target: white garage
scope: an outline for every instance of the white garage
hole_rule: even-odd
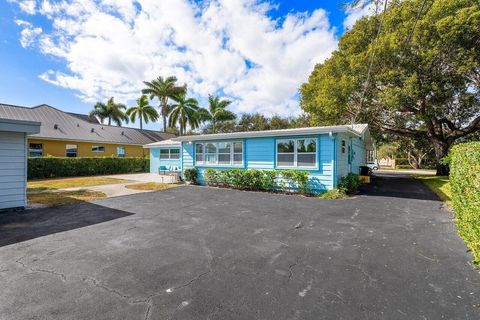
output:
[[[26,191],[27,169],[27,150],[26,135],[31,134],[40,133],[40,122],[25,121],[6,119],[0,118],[0,210],[12,208],[21,208],[26,206]]]

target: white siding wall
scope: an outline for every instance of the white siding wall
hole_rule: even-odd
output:
[[[26,196],[25,192],[26,188],[26,156],[25,133],[11,132],[6,132],[0,131],[0,209],[16,207],[22,207],[26,205]]]

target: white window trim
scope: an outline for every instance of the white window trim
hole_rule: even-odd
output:
[[[241,140],[229,140],[227,141],[223,141],[211,142],[213,141],[205,142],[196,142],[194,145],[194,160],[195,166],[212,167],[244,167],[244,142]],[[218,145],[220,143],[231,143],[230,152],[230,164],[224,164],[226,163],[220,164],[218,162],[219,151]],[[207,163],[205,157],[206,156],[205,147],[207,143],[213,143],[216,147],[215,156],[216,160],[215,163]],[[201,162],[197,161],[197,145],[202,145],[202,158]],[[234,143],[241,143],[242,147],[242,153],[234,152]],[[242,154],[242,159],[240,164],[234,164],[234,155]],[[213,154],[212,152],[208,154]],[[221,154],[226,154],[225,152]]]
[[[68,146],[75,146],[75,156],[73,157],[78,157],[78,145],[72,145],[68,144],[66,145],[65,156],[68,157],[68,148],[69,150]],[[72,149],[74,148],[69,148]],[[73,153],[72,151],[71,153]]]
[[[180,153],[180,149],[176,148],[161,148],[159,152],[159,158],[161,161],[170,160],[180,160]],[[162,150],[168,150],[168,158],[162,158]],[[176,154],[179,156],[175,158],[172,158],[172,154]],[[173,150],[178,150],[179,152],[177,153],[172,153],[171,151]]]
[[[44,156],[43,152],[44,148],[43,143],[29,143],[28,157],[32,157],[31,154],[32,152],[36,153],[40,152],[42,154],[38,156],[33,156],[36,157],[42,157]],[[43,147],[40,149],[33,149],[30,147],[32,144],[40,145]]]
[[[126,148],[123,146],[117,146],[116,151],[117,158],[118,157],[125,157],[126,155]],[[123,150],[123,153],[120,153],[118,152],[120,148],[121,149]]]
[[[105,146],[99,145],[92,145],[91,150],[92,152],[97,153],[104,153],[105,151]],[[103,147],[103,151],[97,150],[95,152],[94,148],[101,148],[99,147]]]
[[[275,159],[275,167],[279,169],[291,169],[314,170],[318,170],[318,157],[319,157],[318,153],[319,147],[318,142],[318,138],[305,137],[303,138],[287,138],[277,139],[275,142],[275,152],[276,150]],[[298,166],[298,149],[297,151],[298,144],[298,140],[305,140],[307,139],[311,139],[315,140],[315,144],[316,148],[315,152],[301,152],[301,154],[315,154],[315,166]],[[279,142],[285,141],[289,141],[294,140],[294,153],[293,151],[294,158],[294,162],[293,166],[278,165],[278,154],[291,154],[293,153],[278,152],[278,146]]]

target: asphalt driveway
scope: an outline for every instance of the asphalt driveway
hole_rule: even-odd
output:
[[[139,194],[55,208],[32,210],[27,215],[10,214],[0,216],[0,319],[310,319],[480,319],[480,275],[469,263],[471,257],[461,239],[456,235],[451,213],[443,208],[438,198],[419,182],[402,176],[379,177],[363,194],[347,200],[329,200],[201,187],[181,187],[159,192]]]

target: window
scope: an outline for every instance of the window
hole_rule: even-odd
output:
[[[103,146],[97,146],[93,145],[91,151],[92,149],[92,152],[100,153],[105,151],[105,147]]]
[[[66,157],[77,157],[77,145],[73,145],[67,144],[66,147]]]
[[[29,157],[42,157],[43,155],[43,144],[31,143],[29,145]]]
[[[160,149],[160,159],[179,159],[180,157],[180,150],[178,149]]]
[[[196,165],[202,165],[239,166],[243,164],[243,142],[239,141],[227,141],[223,142],[195,143],[195,161]]]
[[[195,163],[201,165],[205,164],[204,163],[204,145],[200,143],[197,143],[195,146]]]
[[[125,147],[121,146],[120,146],[118,147],[117,148],[117,156],[120,157],[125,157]]]
[[[305,168],[315,168],[317,165],[316,161],[317,153],[316,146],[318,141],[314,138],[305,138],[303,139],[287,139],[277,140],[277,167],[281,167],[290,168],[294,167]]]

